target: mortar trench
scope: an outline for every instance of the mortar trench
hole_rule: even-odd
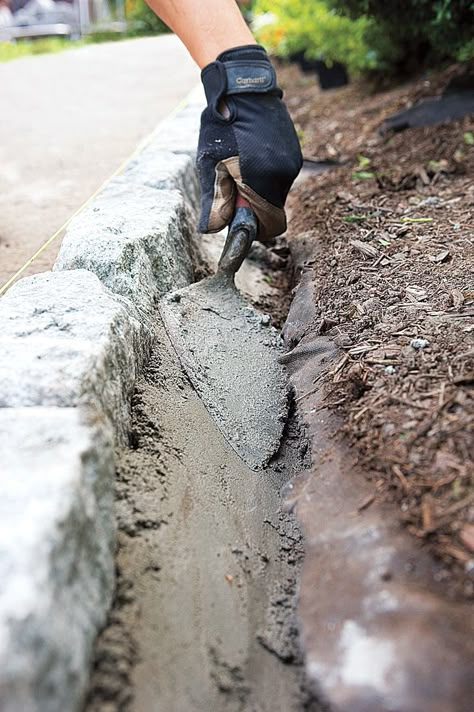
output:
[[[252,472],[228,445],[183,372],[157,312],[155,346],[136,387],[132,402],[132,427],[128,448],[117,449],[116,505],[118,522],[115,600],[106,626],[96,641],[90,688],[84,710],[90,712],[166,710],[172,712],[269,711],[293,712],[322,709],[306,686],[298,639],[296,604],[299,573],[303,555],[302,537],[292,513],[284,510],[281,490],[291,478],[305,467],[306,442],[293,412],[287,422],[280,448],[265,471]],[[280,327],[287,311],[292,270],[283,241],[270,252],[258,245],[239,275],[239,288]],[[207,263],[203,270],[214,268],[223,242],[213,236],[202,241]]]

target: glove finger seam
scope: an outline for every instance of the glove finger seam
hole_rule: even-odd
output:
[[[257,237],[261,240],[269,239],[285,232],[287,224],[286,219],[286,215],[284,209],[274,205],[263,198],[248,185],[240,181],[236,181],[240,192],[247,199],[257,215],[259,222],[259,229]],[[270,224],[268,219],[261,219],[271,217]]]
[[[218,162],[215,167],[215,177],[213,197],[209,214],[208,223],[208,229],[213,232],[218,231],[227,225],[232,218],[233,206],[235,202],[235,195],[236,191],[235,184],[235,180],[227,164],[230,161],[239,163],[238,155]],[[226,184],[227,178],[231,187],[228,193],[221,188]]]

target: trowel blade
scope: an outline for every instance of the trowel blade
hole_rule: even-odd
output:
[[[160,310],[168,335],[191,382],[227,441],[251,469],[258,470],[264,466],[278,449],[288,412],[288,388],[284,368],[276,361],[281,349],[278,332],[268,324],[269,319],[251,307],[231,283],[224,283],[217,275],[165,296],[160,303]]]

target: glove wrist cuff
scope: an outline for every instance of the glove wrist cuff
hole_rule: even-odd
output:
[[[258,46],[249,46],[228,50],[220,54],[216,60],[202,69],[201,76],[208,103],[216,104],[223,96],[238,94],[280,92],[278,88],[275,71],[264,49]]]

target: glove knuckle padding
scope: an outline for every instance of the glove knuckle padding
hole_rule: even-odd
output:
[[[255,45],[224,52],[214,63],[205,67],[202,74],[208,105],[202,114],[197,163],[202,192],[200,228],[201,232],[216,232],[231,221],[237,189],[249,201],[259,220],[259,238],[264,239],[280,234],[287,228],[283,207],[289,190],[301,167],[302,159],[298,139],[276,83],[275,74],[264,49]],[[219,103],[224,97],[230,113],[226,120],[218,111]]]

